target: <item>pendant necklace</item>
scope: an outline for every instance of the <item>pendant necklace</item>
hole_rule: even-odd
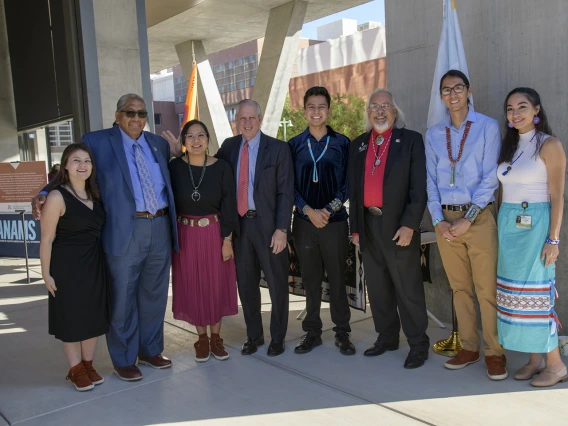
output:
[[[502,172],[502,175],[505,176],[510,172],[514,163],[523,155],[524,151],[522,151],[517,157],[517,158],[512,161],[509,166],[507,166],[506,170]],[[538,132],[535,131],[535,133],[531,139],[529,140],[529,144],[530,144],[537,134]]]
[[[452,145],[450,129],[449,127],[446,127],[446,139],[448,156],[451,166],[450,187],[455,187],[455,168],[456,164],[460,161],[463,151],[464,146],[470,130],[472,122],[467,120],[465,128],[464,133],[461,140],[460,145],[458,156],[454,161],[452,151]]]
[[[374,143],[373,144],[372,143],[375,160],[373,164],[372,173],[373,176],[374,174],[375,168],[381,164],[381,161],[382,157],[388,149],[391,141],[392,136],[392,132],[383,150],[379,156],[378,152],[379,148],[383,143],[385,138],[381,135],[380,135],[376,138]],[[379,142],[376,141],[379,140]]]
[[[310,138],[308,136],[307,142],[310,155],[314,164],[314,168],[313,173],[312,180],[314,183],[318,183],[319,179],[317,169],[317,164],[321,159],[324,155],[328,147],[330,139],[330,137],[328,134],[326,144],[324,149],[320,155],[316,160],[312,151]]]
[[[87,203],[87,202],[91,201],[88,195],[86,199],[79,196],[75,190],[70,182],[69,183],[68,185],[67,185],[76,198],[83,202],[83,203]]]
[[[207,155],[205,155],[205,160],[204,162],[202,172],[198,183],[196,186],[195,184],[193,175],[189,158],[188,156],[188,164],[191,181],[192,185],[194,189],[191,195],[192,200],[196,202],[200,200],[201,196],[199,191],[198,190],[198,189],[201,184],[203,180],[206,169],[207,163]]]

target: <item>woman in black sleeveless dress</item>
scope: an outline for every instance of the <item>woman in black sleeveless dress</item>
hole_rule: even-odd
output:
[[[92,366],[97,337],[106,333],[109,326],[110,297],[109,282],[100,237],[105,215],[95,182],[95,168],[89,148],[83,144],[71,144],[65,150],[62,157],[61,169],[50,186],[51,191],[42,210],[40,255],[43,277],[49,293],[49,333],[63,342],[63,348],[71,368],[67,377],[79,391],[89,390],[104,381]]]

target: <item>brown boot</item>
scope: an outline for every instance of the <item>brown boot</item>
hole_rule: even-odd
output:
[[[229,358],[229,354],[225,349],[223,344],[223,340],[219,334],[212,333],[210,341],[211,348],[211,352],[217,360],[225,360]]]
[[[210,350],[209,339],[206,333],[199,335],[199,339],[194,345],[196,354],[195,358],[197,362],[205,362],[209,360],[210,354]]]
[[[82,362],[85,367],[86,370],[89,378],[94,385],[98,385],[103,383],[104,382],[104,378],[97,373],[97,372],[92,365],[94,361],[89,361],[83,360]]]
[[[78,391],[87,391],[93,389],[94,385],[91,380],[90,380],[85,367],[82,362],[75,366],[70,369],[66,379],[70,380],[74,385]]]

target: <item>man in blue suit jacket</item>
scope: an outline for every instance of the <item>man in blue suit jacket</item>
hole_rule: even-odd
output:
[[[91,149],[96,167],[96,178],[106,215],[101,237],[111,278],[112,288],[112,315],[110,331],[107,335],[107,344],[114,367],[114,371],[122,380],[131,381],[140,380],[142,375],[135,362],[161,369],[171,367],[171,361],[161,355],[164,347],[163,322],[167,302],[172,248],[179,250],[178,246],[175,207],[168,168],[170,156],[170,146],[166,140],[143,129],[146,124],[147,110],[143,98],[134,94],[126,94],[119,99],[115,115],[117,124],[111,128],[85,134],[81,140]],[[33,200],[37,213],[45,200],[45,195],[40,195]]]

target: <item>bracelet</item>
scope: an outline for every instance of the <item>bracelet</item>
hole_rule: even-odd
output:
[[[433,228],[434,227],[438,226],[436,225],[443,221],[442,219],[438,219],[434,220],[432,224],[433,224]]]
[[[230,237],[224,237],[224,240],[227,241],[232,242],[232,238]]]
[[[302,214],[307,215],[307,211],[309,210],[310,206],[306,204],[302,209]]]
[[[558,240],[547,238],[546,241],[547,244],[554,245],[558,245],[560,244],[560,240],[558,238]]]
[[[333,212],[336,212],[340,211],[343,205],[343,204],[339,198],[336,198],[330,202],[329,205]]]
[[[474,204],[472,204],[467,211],[464,216],[464,218],[473,224],[473,223],[477,217],[480,213],[482,209],[478,206]]]

